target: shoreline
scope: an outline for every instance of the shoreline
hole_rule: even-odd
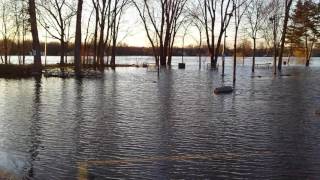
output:
[[[37,76],[39,76],[39,74],[35,74],[33,71],[33,65],[31,64],[26,65],[6,64],[0,64],[0,78],[29,78]],[[63,71],[65,70],[69,72],[74,72],[74,64],[66,64],[62,65],[58,64],[49,64],[51,65],[42,66],[42,71],[41,75],[45,74],[45,72],[55,70],[59,70]],[[144,64],[140,65],[134,64],[117,64],[114,66],[106,65],[102,68],[104,69],[115,68],[126,68],[130,67],[141,68],[145,68],[148,66]],[[101,67],[96,65],[83,65],[81,69],[85,72],[90,70],[90,71],[94,70],[95,71],[101,71]]]

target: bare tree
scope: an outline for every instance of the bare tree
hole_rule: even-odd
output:
[[[92,0],[93,6],[94,6],[95,18],[95,25],[93,41],[93,49],[94,47],[93,52],[94,50],[93,55],[93,62],[96,66],[97,62],[97,53],[98,55],[97,49],[98,35],[100,14],[99,11],[100,11],[99,8],[100,1],[98,0]]]
[[[19,50],[18,51],[18,60],[19,66],[22,62],[21,61],[21,30],[20,32],[22,21],[20,20],[24,19],[21,17],[23,13],[21,7],[19,7],[19,6],[21,2],[16,2],[14,3],[13,4],[13,11],[15,19],[15,23],[16,33],[15,31],[16,36],[16,40],[17,46]],[[23,1],[22,2],[23,4]]]
[[[79,76],[81,72],[81,38],[81,28],[82,12],[83,0],[78,0],[77,14],[76,27],[75,45],[74,55],[75,71],[77,76]]]
[[[121,19],[124,12],[125,8],[129,3],[129,0],[115,0],[112,13],[112,19],[111,28],[112,26],[111,33],[112,39],[111,56],[111,60],[110,64],[113,68],[115,67],[115,63],[116,51],[118,37],[120,25]]]
[[[288,24],[290,13],[291,8],[293,1],[294,0],[285,0],[285,13],[283,26],[282,31],[281,43],[279,56],[278,69],[280,72],[282,68],[282,62],[284,50],[285,43],[287,32]]]
[[[256,71],[255,70],[255,66],[256,50],[256,46],[258,35],[258,33],[261,29],[265,19],[264,12],[264,0],[253,0],[249,5],[246,13],[246,17],[248,22],[249,28],[247,29],[249,37],[253,40],[253,46],[252,65],[252,72]]]
[[[233,81],[235,84],[236,79],[237,59],[237,50],[238,34],[241,22],[242,22],[243,17],[245,14],[252,0],[235,0],[233,1],[235,9],[234,14],[235,32],[234,40],[234,44],[233,63]]]
[[[92,10],[88,19],[87,24],[85,36],[84,43],[84,55],[85,57],[83,61],[84,64],[88,64],[90,52],[90,43],[88,43],[88,41],[90,38],[90,31],[89,33],[91,20],[94,10]]]
[[[14,39],[16,35],[17,31],[16,24],[16,20],[14,11],[15,7],[10,0],[1,0],[0,3],[0,12],[1,12],[0,16],[1,24],[1,28],[0,30],[3,42],[3,48],[4,62],[6,64],[10,63],[10,56],[9,58],[10,50],[10,42],[12,45],[12,42]],[[1,58],[3,58],[2,55]]]
[[[107,26],[107,34],[109,34],[110,22],[109,24],[110,18],[111,0],[93,0],[94,8],[96,9],[96,13],[99,12],[96,15],[96,20],[99,20],[97,28],[99,27],[99,29],[96,29],[95,32],[95,42],[98,42],[98,45],[95,44],[95,50],[97,54],[99,64],[103,67],[104,65],[105,45],[104,40],[105,32],[106,24]],[[99,37],[99,42],[98,40]],[[100,33],[99,31],[100,29]]]
[[[203,31],[203,27],[201,23],[202,22],[197,21],[193,21],[193,25],[195,26],[198,31],[199,34],[197,35],[199,35],[198,40],[198,57],[199,65],[199,69],[201,69],[202,53],[202,45]]]
[[[118,33],[120,26],[120,22],[126,6],[131,1],[127,0],[92,0],[93,7],[95,15],[95,25],[93,41],[94,60],[95,64],[99,64],[101,67],[105,67],[105,55],[107,52],[107,65],[109,61],[109,51],[111,47],[111,65],[114,66],[115,64],[115,58],[117,41]]]
[[[223,36],[227,29],[230,23],[231,17],[232,17],[235,10],[234,2],[233,1],[235,0],[198,0],[199,6],[200,12],[201,10],[201,15],[204,26],[206,37],[207,46],[210,53],[211,65],[212,68],[217,68],[217,66],[218,58],[221,53],[221,48],[222,40]],[[217,41],[215,38],[217,32]],[[218,20],[220,20],[219,24]]]
[[[160,0],[159,2],[155,1],[141,0],[142,1],[134,0],[132,1],[137,10],[142,21],[148,38],[153,50],[157,65],[166,66],[171,65],[170,58],[171,60],[170,50],[173,46],[176,34],[181,24],[181,16],[184,10],[187,0]]]
[[[22,19],[22,46],[21,53],[23,57],[22,58],[23,65],[25,65],[26,53],[26,39],[28,29],[30,32],[30,23],[27,23],[28,19],[28,12],[27,5],[23,4],[25,3],[23,1],[22,14],[23,14]]]
[[[41,10],[41,16],[40,16],[43,20],[39,21],[40,23],[54,39],[56,39],[60,41],[60,63],[62,66],[65,62],[64,59],[66,52],[66,46],[68,31],[69,26],[72,19],[76,14],[75,5],[73,1],[61,0],[44,0],[39,3]],[[50,31],[45,27],[49,26],[51,30]]]
[[[9,53],[11,53],[10,50],[11,48],[12,50],[15,44],[17,47],[18,63],[21,64],[25,64],[25,43],[26,31],[27,31],[29,27],[29,23],[25,23],[28,19],[28,14],[26,6],[27,2],[25,1],[19,1],[9,0],[7,5],[6,6],[7,10],[6,15],[7,20],[11,21],[12,19],[13,23],[7,22],[8,26],[11,30],[8,35],[11,42],[10,44],[9,42]]]
[[[280,6],[283,4],[280,4],[280,0],[272,0],[266,5],[265,10],[266,14],[265,17],[268,17],[270,22],[269,25],[272,27],[270,28],[265,28],[264,26],[264,29],[270,29],[269,33],[270,32],[272,32],[273,49],[273,54],[274,58],[273,63],[273,72],[275,76],[277,73],[277,61],[278,53],[279,39],[281,38],[277,37],[281,34],[282,34],[282,29],[279,28],[282,20],[283,6]],[[268,25],[268,23],[264,23],[266,24]]]
[[[196,2],[197,3],[192,2],[194,3],[189,4],[188,8],[189,12],[189,15],[193,23],[193,25],[197,30],[199,34],[198,44],[198,52],[199,64],[199,68],[201,68],[202,51],[202,47],[203,35],[205,25],[204,21],[202,17],[202,12],[198,10],[201,9],[201,4]]]

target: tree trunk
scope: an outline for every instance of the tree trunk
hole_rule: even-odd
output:
[[[281,46],[280,50],[278,66],[278,70],[281,71],[282,69],[282,62],[284,50],[285,41],[287,32],[288,20],[289,20],[290,12],[291,7],[293,0],[286,0],[285,3],[286,1],[285,7],[286,5],[285,10],[285,16],[284,20],[282,36],[281,41]]]
[[[219,36],[215,50],[214,61],[214,65],[216,69],[217,61],[218,63],[219,54],[221,46],[222,38],[224,31],[221,31],[219,35]]]
[[[40,44],[39,40],[37,24],[36,11],[35,0],[29,0],[29,9],[28,7],[30,18],[31,30],[33,41],[33,49],[35,50],[34,61],[34,69],[33,69],[35,73],[41,74],[41,55]]]
[[[164,48],[162,44],[160,42],[159,54],[160,52],[160,66],[165,67],[166,65],[166,56],[164,54]]]
[[[19,31],[18,35],[19,33],[17,43],[18,51],[18,55],[19,65],[23,64],[22,63],[22,59],[21,56],[22,52],[21,54],[22,49],[21,47],[21,43],[20,39],[21,41],[20,37],[20,33]]]
[[[64,65],[64,61],[65,49],[65,45],[64,36],[61,36],[60,43],[60,54],[61,52],[60,57],[60,65]]]
[[[215,50],[209,50],[211,51],[210,54],[211,67],[212,69],[216,69],[217,67],[217,62],[215,62],[215,56],[213,52]]]
[[[101,67],[102,69],[104,65],[104,51],[105,53],[104,49],[105,51],[104,42],[104,31],[105,23],[103,22],[102,23],[100,27],[100,35],[98,45],[98,57],[99,63]],[[104,21],[103,19],[102,17],[102,22],[103,20]]]
[[[114,36],[113,40],[111,52],[111,59],[110,64],[112,68],[115,68],[115,64],[116,52],[116,39]]]
[[[25,22],[23,19],[23,27],[22,25],[23,29],[22,37],[23,35],[22,40],[22,61],[24,66],[25,64],[25,39],[26,33]]]
[[[310,61],[309,63],[308,53],[309,55],[308,44],[308,38],[306,35],[305,40],[305,53],[306,67],[309,67]]]
[[[94,53],[93,54],[93,61],[94,65],[97,65],[97,45],[98,31],[99,15],[99,11],[97,7],[96,12],[96,18],[95,27],[94,36],[93,49]]]
[[[172,56],[170,51],[169,54],[167,62],[167,65],[170,69],[172,62]]]
[[[255,70],[255,64],[256,50],[256,38],[253,38],[254,43],[253,52],[252,66],[252,71],[254,74]]]
[[[234,55],[233,59],[234,57],[233,62],[233,83],[237,82],[236,81],[236,72],[237,66],[236,62],[237,54],[237,44],[238,30],[238,26],[236,26],[235,32],[234,47],[234,53],[233,57]]]
[[[201,65],[202,55],[201,50],[201,46],[200,44],[198,51],[198,57],[199,65],[199,69],[201,69]]]
[[[81,26],[82,10],[83,0],[78,0],[77,14],[76,27],[75,47],[74,53],[74,57],[75,71],[77,76],[79,76],[81,73]]]
[[[25,35],[23,35],[22,46],[22,64],[25,65]]]
[[[277,33],[276,20],[274,20],[274,27],[273,29],[274,33],[273,31],[274,39],[274,75],[278,74],[277,73],[277,49],[278,51],[277,44]]]
[[[162,55],[160,57],[160,64],[162,67],[166,67],[166,57],[163,53],[162,51]]]
[[[170,67],[171,67],[172,63],[173,50],[173,46],[172,43],[168,49],[169,49],[168,55],[167,66]]]
[[[6,36],[4,39],[4,49],[5,53],[4,51],[5,60],[5,64],[8,64],[8,41]]]
[[[65,59],[64,60],[64,64],[68,64],[68,51],[69,45],[67,40],[65,43],[65,51],[64,55]]]
[[[308,58],[306,62],[306,67],[309,67],[310,65],[310,59]]]

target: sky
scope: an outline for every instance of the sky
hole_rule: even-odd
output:
[[[124,43],[130,46],[134,46],[143,47],[150,46],[149,40],[146,36],[145,30],[141,20],[135,7],[131,6],[126,10],[124,16],[123,14],[122,22],[120,26],[119,39],[118,37],[119,43]],[[199,41],[199,33],[197,29],[193,26],[189,26],[187,35],[185,38],[185,46],[192,45],[198,46]],[[85,32],[90,14],[92,9],[88,4],[91,1],[85,1],[84,9],[83,10],[82,29],[83,33]],[[51,35],[45,33],[45,31],[41,26],[39,30],[40,32],[40,41],[44,42],[46,35],[48,36],[48,41],[57,41],[49,36]],[[228,35],[227,40],[229,46],[234,38],[232,29],[232,22],[227,33]],[[181,29],[181,33],[176,36],[176,42],[175,46],[182,46],[182,31],[185,31]],[[95,21],[92,17],[90,24],[91,32],[93,32]],[[75,31],[74,26],[71,28],[71,32]],[[203,36],[203,45],[205,40]],[[53,31],[51,28],[49,31]]]
[[[143,47],[150,46],[149,40],[147,38],[145,30],[141,20],[135,7],[131,6],[125,11],[123,16],[119,34],[118,43],[125,44],[132,46],[136,46]],[[193,26],[189,26],[187,35],[185,38],[185,46],[192,45],[197,46],[199,42],[199,33],[197,29]],[[90,14],[92,10],[91,6],[91,1],[85,1],[83,12],[83,16],[82,25],[83,33],[85,32],[87,27]],[[232,20],[227,31],[227,39],[226,39],[228,47],[232,47],[234,40],[234,22],[232,17]],[[182,35],[185,29],[180,29],[180,33],[177,35],[176,40],[175,47],[182,47]],[[45,41],[46,34],[44,29],[40,27],[40,40]],[[245,31],[240,29],[239,36],[239,40],[244,38]],[[90,23],[91,32],[93,32],[95,21],[93,17]],[[202,43],[205,44],[205,38],[203,33]],[[75,25],[72,25],[71,32],[75,31],[74,29]],[[55,40],[49,37],[47,41],[53,41]],[[242,27],[246,28],[247,25],[244,22]],[[217,24],[219,24],[219,17],[217,17]]]

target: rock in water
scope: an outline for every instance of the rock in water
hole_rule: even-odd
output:
[[[223,94],[232,93],[234,91],[233,87],[229,86],[222,86],[224,87],[219,87],[214,90],[214,93],[217,94]]]

